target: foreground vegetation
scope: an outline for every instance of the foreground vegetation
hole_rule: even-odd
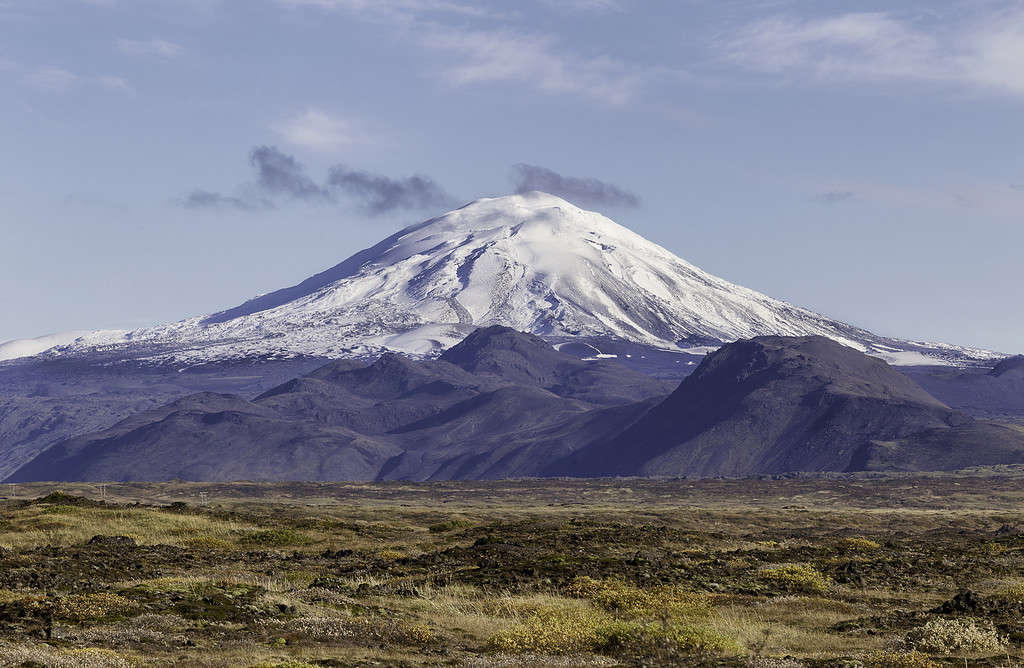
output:
[[[303,666],[436,665],[505,666],[723,665],[767,668],[834,667],[1018,666],[1024,660],[1024,475],[1018,469],[952,475],[821,479],[666,481],[616,480],[413,484],[85,484],[4,486],[0,508],[0,666]]]

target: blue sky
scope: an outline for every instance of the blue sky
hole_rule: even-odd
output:
[[[221,309],[319,272],[403,226],[469,200],[539,184],[606,214],[709,272],[883,334],[1024,352],[1024,309],[1020,305],[1024,225],[1024,1],[941,2],[670,0],[525,0],[513,3],[454,0],[0,0],[0,341],[64,330],[145,326]]]

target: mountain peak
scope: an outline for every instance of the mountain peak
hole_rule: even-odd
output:
[[[534,190],[517,193],[488,197],[481,197],[459,208],[462,209],[479,204],[493,203],[495,205],[511,207],[539,208],[554,207],[570,207],[575,209],[579,208],[564,198],[539,190]]]
[[[1018,355],[1001,360],[991,371],[989,375],[997,377],[1024,378],[1024,355]]]
[[[942,429],[971,422],[968,416],[957,414],[886,363],[821,336],[787,337],[767,336],[728,344],[707,356],[697,370],[668,397],[620,435],[572,455],[566,463],[590,467],[591,474],[639,475],[658,473],[672,475],[737,475],[805,470],[861,470],[864,450],[872,441],[893,441],[931,429]],[[558,474],[562,470],[555,466],[549,473]]]
[[[500,325],[478,328],[462,341],[444,352],[439,359],[453,364],[473,373],[487,373],[512,376],[517,378],[521,376],[544,382],[553,381],[558,367],[569,363],[582,364],[575,359],[558,352],[540,337]]]
[[[955,357],[986,353],[946,347],[931,348],[885,338],[731,283],[699,269],[656,244],[604,216],[547,193],[534,191],[475,200],[456,210],[403,229],[334,266],[295,285],[260,296],[235,307],[207,316],[132,332],[98,332],[83,336],[70,346],[70,350],[123,349],[127,355],[185,362],[245,356],[304,355],[336,358],[377,355],[388,350],[417,355],[436,355],[478,328],[499,325],[540,336],[564,339],[575,337],[611,338],[670,350],[683,350],[769,334],[792,336],[818,335],[882,356],[910,352],[916,364],[928,363],[917,352]]]
[[[740,391],[778,381],[798,379],[808,387],[832,393],[879,399],[905,401],[945,408],[943,404],[922,389],[908,377],[891,368],[886,362],[822,336],[790,337],[762,336],[725,345],[707,357],[684,384],[704,383],[723,387],[734,386]]]

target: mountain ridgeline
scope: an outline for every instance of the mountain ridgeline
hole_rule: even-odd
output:
[[[824,336],[899,364],[985,364],[999,357],[990,352],[961,347],[925,344],[882,337],[714,276],[601,214],[582,209],[565,200],[541,191],[480,199],[448,213],[409,226],[304,281],[254,298],[222,312],[132,331],[101,331],[0,344],[0,360],[55,345],[43,355],[142,361],[148,364],[192,364],[256,358],[316,357],[329,359],[376,356],[387,351],[433,357],[482,326],[501,325],[542,336],[551,342],[612,340],[680,353],[711,350],[726,342],[762,335]]]
[[[560,352],[540,337],[501,326],[479,328],[435,359],[415,359],[388,352],[369,364],[351,360],[336,360],[248,399],[229,394],[201,392],[134,415],[110,428],[58,442],[17,470],[8,481],[53,480],[436,480],[547,476],[692,476],[774,474],[795,471],[947,470],[979,465],[1024,463],[1024,430],[971,417],[950,408],[884,362],[822,336],[759,337],[730,344],[707,356],[693,374],[676,387],[606,359],[583,360]]]

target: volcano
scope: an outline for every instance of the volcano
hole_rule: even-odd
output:
[[[996,357],[985,351],[888,339],[713,276],[602,215],[582,209],[558,197],[538,191],[523,194],[477,200],[451,212],[411,226],[296,285],[260,296],[227,310],[166,325],[130,331],[99,331],[82,335],[43,354],[51,356],[99,353],[116,358],[172,363],[301,356],[334,358],[378,355],[388,351],[434,357],[481,326],[504,326],[538,335],[554,343],[576,340],[629,342],[663,350],[705,353],[729,341],[763,335],[822,336],[891,362],[918,364],[981,361]]]

